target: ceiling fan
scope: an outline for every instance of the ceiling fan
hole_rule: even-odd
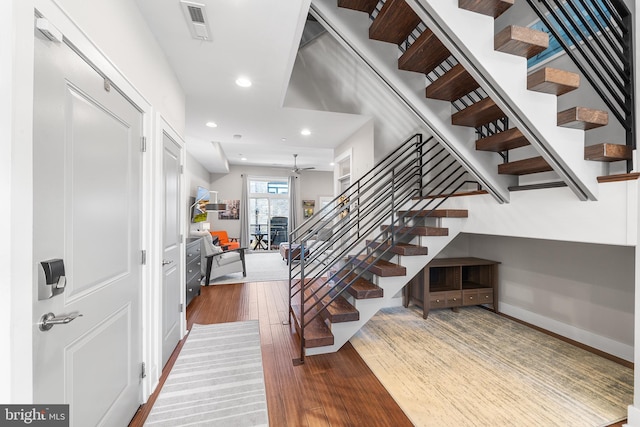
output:
[[[315,167],[307,167],[301,168],[297,167],[297,154],[293,154],[294,158],[294,163],[293,167],[291,171],[294,173],[299,174],[303,171],[308,170],[315,169]]]

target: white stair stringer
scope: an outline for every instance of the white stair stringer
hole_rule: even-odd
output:
[[[517,185],[517,180],[514,176],[500,175],[496,172],[501,159],[495,153],[475,151],[475,129],[466,127],[451,125],[451,102],[425,98],[426,78],[423,74],[399,70],[397,64],[399,49],[393,44],[368,39],[370,20],[366,13],[337,7],[336,0],[312,0],[310,12],[342,46],[362,61],[380,78],[381,82],[399,98],[416,116],[425,126],[427,130],[480,184],[500,202],[509,202],[509,186]]]
[[[582,200],[597,200],[597,176],[605,174],[605,166],[600,162],[592,162],[584,160],[584,131],[557,126],[557,97],[554,95],[527,90],[527,62],[526,58],[494,50],[494,21],[492,17],[458,8],[458,0],[406,0],[422,20],[434,33],[524,135],[532,145],[576,194]]]
[[[406,276],[382,277],[375,276],[377,285],[384,290],[383,298],[360,299],[348,298],[359,312],[359,321],[335,323],[331,324],[331,330],[334,336],[334,344],[330,346],[317,347],[304,349],[307,356],[336,352],[381,309],[392,306],[397,306],[397,295],[408,282],[421,270],[460,233],[466,220],[462,218],[442,218],[442,227],[448,228],[449,232],[448,236],[421,236],[417,238],[420,245],[428,247],[429,255],[405,256],[398,256],[391,260],[404,266],[407,272]]]

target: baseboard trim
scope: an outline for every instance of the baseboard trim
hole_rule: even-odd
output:
[[[562,323],[512,305],[501,302],[499,306],[500,311],[498,314],[509,319],[527,326],[571,344],[629,368],[633,369],[634,365],[633,361],[634,353],[633,347],[587,331],[582,330],[573,326]]]

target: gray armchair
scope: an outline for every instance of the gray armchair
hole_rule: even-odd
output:
[[[206,236],[201,239],[201,274],[205,279],[205,285],[208,286],[212,278],[215,278],[229,274],[238,272],[242,272],[244,277],[246,277],[245,248],[241,248],[224,251],[218,246],[214,245],[212,239]]]
[[[211,279],[237,272],[242,272],[244,277],[246,277],[245,248],[239,248],[206,256],[205,286],[209,285]]]

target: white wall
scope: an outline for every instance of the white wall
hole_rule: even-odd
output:
[[[499,311],[633,362],[634,328],[634,265],[635,249],[631,247],[578,243],[496,236],[461,234],[437,257],[450,256],[471,256],[499,261]]]
[[[218,200],[240,200],[242,183],[241,175],[246,174],[250,176],[287,178],[290,174],[290,169],[231,165],[229,174],[212,174],[209,189],[218,191]],[[298,175],[298,185],[300,197],[298,210],[299,214],[298,223],[302,223],[302,200],[309,199],[316,201],[316,207],[319,206],[318,196],[333,196],[332,183],[333,176],[331,172],[316,171],[310,170]],[[208,215],[208,221],[211,225],[211,229],[226,230],[231,237],[238,237],[240,233],[240,220],[219,220],[217,213],[213,212]]]
[[[635,246],[637,242],[638,222],[638,180],[598,184],[599,201],[579,201],[567,187],[537,190],[512,192],[510,203],[499,205],[490,195],[451,198],[445,205],[450,208],[463,208],[469,210],[469,217],[465,223],[463,232],[472,233],[601,244]]]
[[[341,144],[334,149],[334,159],[340,159],[346,153],[351,152],[351,183],[353,183],[369,171],[375,165],[374,140],[374,126],[373,119],[364,125]],[[336,163],[336,170],[333,177],[337,178],[339,174]]]
[[[329,34],[325,33],[299,51],[293,71],[284,106],[363,115],[373,117],[374,135],[375,159],[380,160],[412,134],[422,132],[427,136],[417,117],[388,88],[381,86],[379,79],[372,71],[345,49]]]

